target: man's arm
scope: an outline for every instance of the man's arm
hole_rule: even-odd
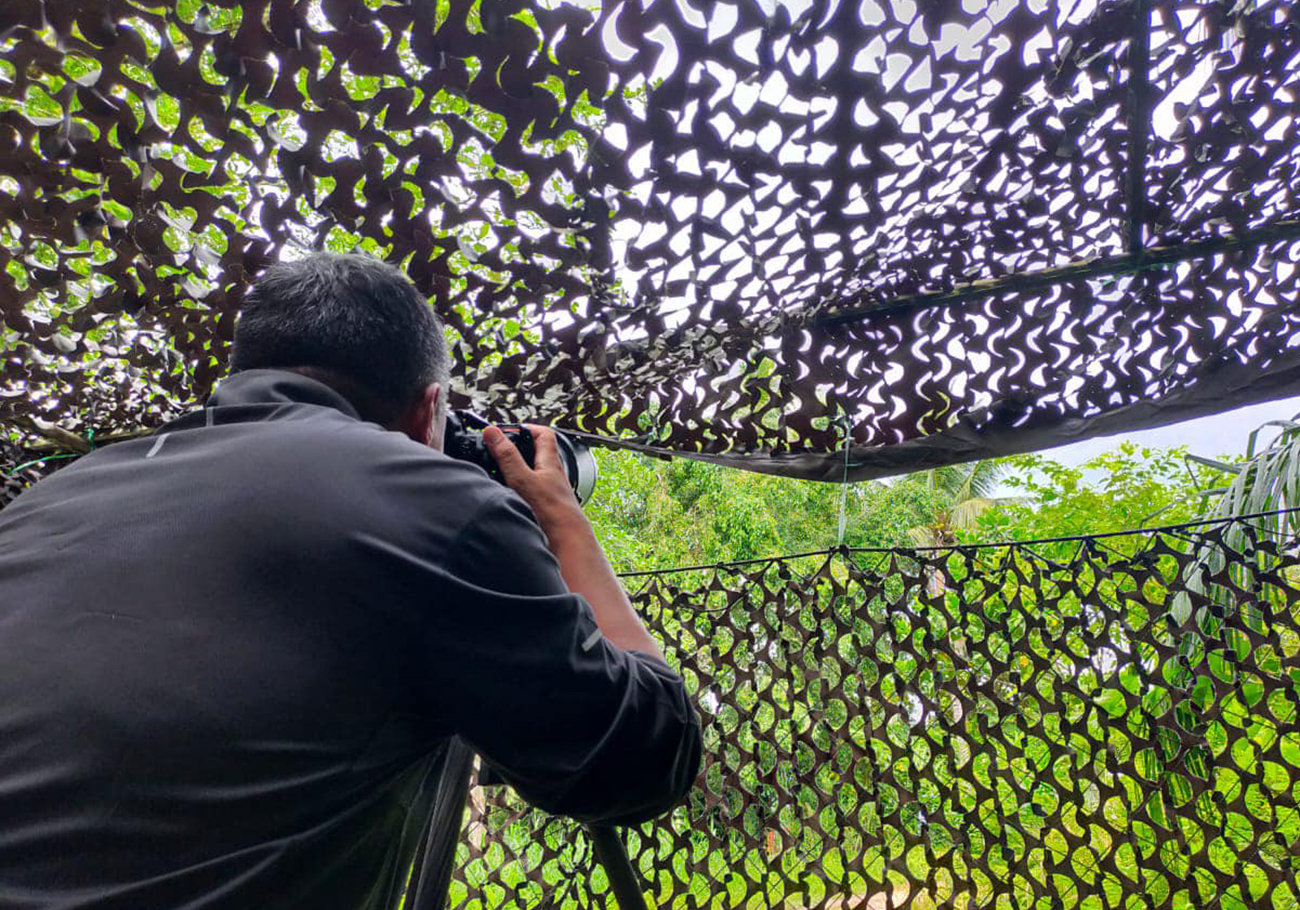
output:
[[[540,469],[524,467],[524,488],[547,519],[565,560],[563,568],[534,511],[519,493],[494,484],[481,474],[465,479],[475,489],[458,504],[473,510],[444,550],[424,554],[425,540],[442,532],[438,514],[448,506],[433,483],[398,484],[389,500],[414,518],[403,523],[402,545],[375,547],[387,573],[407,576],[419,617],[415,683],[442,728],[459,734],[526,799],[541,808],[589,822],[632,823],[656,817],[678,802],[697,777],[702,749],[700,723],[681,677],[672,670],[638,618],[587,525],[562,474],[552,435],[540,431]],[[420,468],[448,472],[451,464],[421,461]],[[391,484],[400,472],[388,471],[385,480]]]
[[[647,653],[664,660],[663,652],[636,614],[625,591],[608,562],[588,520],[577,502],[560,459],[553,430],[529,424],[536,446],[535,467],[530,469],[518,450],[498,428],[490,427],[485,431],[484,438],[506,481],[532,509],[559,564],[562,576],[569,589],[585,598],[592,608],[601,633],[612,643],[624,649]]]

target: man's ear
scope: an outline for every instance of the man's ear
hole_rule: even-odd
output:
[[[399,418],[391,428],[402,432],[413,440],[439,451],[443,448],[445,425],[445,414],[442,407],[442,386],[438,383],[432,383],[426,387],[415,401]]]

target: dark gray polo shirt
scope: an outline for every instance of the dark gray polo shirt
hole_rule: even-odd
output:
[[[151,436],[97,450],[27,491],[0,513],[0,906],[8,910],[227,908],[234,910],[372,910],[399,893],[449,736],[460,733],[533,804],[586,820],[640,820],[664,811],[682,796],[697,774],[701,735],[680,679],[656,658],[615,648],[601,637],[588,604],[567,590],[537,522],[519,498],[478,470],[365,421],[331,388],[294,374],[263,370],[235,375],[200,409]]]

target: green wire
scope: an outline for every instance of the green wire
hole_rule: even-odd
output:
[[[69,454],[59,454],[47,456],[24,463],[5,473],[4,477],[10,477],[27,468],[52,460],[80,457],[81,453],[71,453]],[[94,438],[94,430],[90,429],[87,433],[87,441],[92,452],[95,449]]]
[[[78,452],[73,454],[62,454],[47,456],[24,463],[9,471],[4,474],[5,477],[10,477],[27,468],[52,460],[80,457]]]

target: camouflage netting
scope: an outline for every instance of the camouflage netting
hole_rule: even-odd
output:
[[[652,907],[722,910],[922,909],[1293,910],[1300,905],[1300,723],[1300,561],[1295,544],[1236,522],[1055,544],[850,554],[651,576],[633,599],[697,695],[705,718],[706,766],[687,803],[662,822],[624,834]],[[452,888],[452,908],[613,907],[607,884],[579,827],[528,809],[501,789],[477,789]]]
[[[57,467],[57,462],[53,462],[29,465],[24,462],[22,451],[4,439],[0,437],[0,510],[6,506],[28,486],[38,481],[42,475]]]
[[[652,906],[677,910],[977,910],[1300,910],[1300,542],[1238,519],[1056,542],[835,553],[629,577],[634,603],[692,692],[704,719],[706,754],[702,772],[686,803],[660,822],[622,833]],[[452,880],[451,910],[614,907],[609,884],[579,826],[532,810],[503,788],[475,789]],[[0,486],[0,508],[39,472],[28,467]],[[0,440],[0,460],[19,457]]]
[[[437,0],[27,0],[0,4],[0,420],[27,445],[148,429],[205,396],[222,371],[241,290],[265,263],[313,249],[366,249],[402,264],[447,320],[459,369],[459,395],[498,416],[529,416],[632,444],[804,477],[857,478],[1030,449],[1096,433],[1152,425],[1286,393],[1299,379],[1300,5],[1284,0],[747,0],[725,3],[655,0],[597,3]]]

